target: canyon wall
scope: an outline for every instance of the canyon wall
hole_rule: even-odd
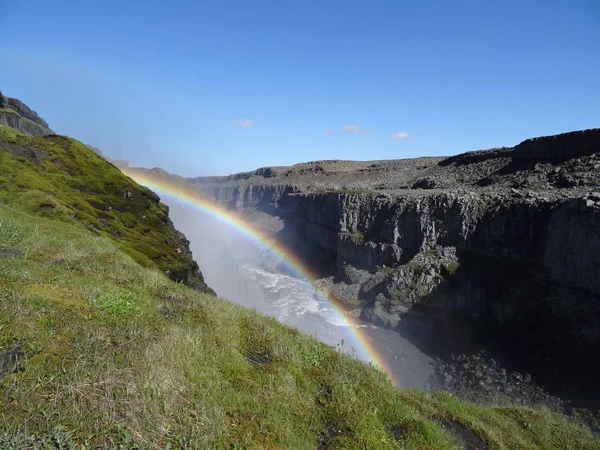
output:
[[[551,359],[558,354],[584,364],[591,357],[596,365],[600,340],[600,130],[594,129],[528,140],[514,147],[467,153],[453,157],[383,162],[361,162],[327,161],[221,177],[190,179],[191,183],[222,204],[238,210],[255,209],[280,218],[285,226],[276,236],[322,275],[324,285],[346,305],[360,305],[353,313],[367,321],[401,331],[412,322],[438,329],[449,328],[446,337],[469,345],[469,339],[481,332],[502,330],[522,348],[535,353],[535,357]],[[464,317],[473,333],[458,332],[454,316]]]

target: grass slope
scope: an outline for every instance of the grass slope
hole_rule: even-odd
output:
[[[175,280],[199,287],[203,286],[202,276],[188,248],[188,242],[183,235],[175,230],[168,214],[168,209],[153,192],[123,175],[118,169],[78,141],[67,137],[52,135],[41,137],[28,136],[3,125],[0,129],[0,203],[18,205],[21,209],[68,223],[79,223],[95,233],[110,238],[139,263],[147,267],[157,267]]]
[[[435,394],[396,390],[383,373],[274,320],[174,282],[155,269],[142,267],[111,239],[95,235],[78,224],[31,214],[31,205],[23,199],[12,206],[0,205],[0,449],[57,448],[324,449],[453,449],[468,444],[470,448],[526,449],[600,449],[588,428],[544,409],[480,407],[441,393]]]

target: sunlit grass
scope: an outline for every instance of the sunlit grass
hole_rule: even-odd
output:
[[[463,425],[494,449],[600,448],[588,429],[545,409],[477,407],[448,395],[397,390],[381,372],[276,321],[223,300],[197,292],[173,282],[155,269],[142,267],[110,241],[74,225],[32,215],[6,205],[0,210],[0,291],[0,354],[2,359],[0,385],[0,448],[57,448],[60,441],[68,448],[101,448],[120,445],[124,448],[235,448],[448,449],[461,447],[461,440],[441,424],[440,418]],[[13,366],[7,355],[21,351]],[[248,357],[263,354],[264,360]]]
[[[203,283],[194,263],[168,216],[168,209],[153,192],[139,185],[121,173],[118,169],[77,140],[63,136],[31,137],[2,124],[0,128],[0,203],[17,206],[21,210],[69,224],[77,224],[95,234],[111,239],[121,250],[145,267],[157,267],[179,281]]]

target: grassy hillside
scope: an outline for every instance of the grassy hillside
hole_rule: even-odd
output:
[[[202,276],[188,248],[188,242],[183,235],[175,230],[168,214],[168,209],[152,191],[140,186],[82,143],[68,137],[53,135],[33,138],[3,125],[0,129],[0,203],[19,206],[22,210],[70,224],[78,223],[96,234],[110,238],[125,252],[145,267],[157,267],[175,280],[200,288],[204,286]]]
[[[519,449],[600,449],[587,428],[543,409],[480,407],[460,401],[450,395],[396,390],[382,372],[342,354],[293,329],[235,305],[175,283],[155,269],[141,267],[111,239],[94,235],[79,225],[24,212],[32,207],[0,206],[0,448],[234,448],[451,449],[467,444],[474,448]]]
[[[545,409],[480,407],[448,395],[396,390],[383,373],[274,320],[170,280],[195,280],[191,255],[176,250],[186,247],[184,238],[177,234],[156,195],[123,176],[118,170],[75,140],[59,136],[33,138],[3,127],[0,133],[0,449],[94,448],[287,449],[449,449],[453,448],[534,449],[600,449],[600,445],[585,426]]]

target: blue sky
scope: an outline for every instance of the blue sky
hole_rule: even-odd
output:
[[[0,88],[6,95],[18,97],[39,112],[55,130],[101,148],[107,155],[147,167],[158,166],[186,176],[230,173],[270,165],[284,165],[316,159],[384,159],[453,154],[465,151],[515,144],[530,137],[600,126],[600,3],[596,0],[524,0],[304,1],[112,1],[85,2],[77,1],[0,0],[0,26],[2,30]]]

